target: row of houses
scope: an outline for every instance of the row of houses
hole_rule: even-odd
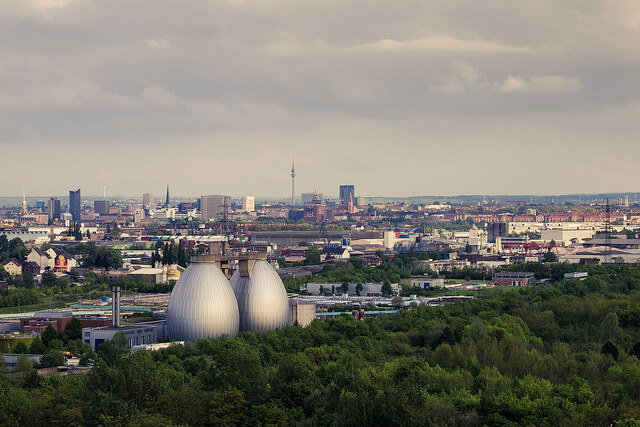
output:
[[[14,258],[10,258],[3,260],[0,264],[8,274],[13,276],[21,274],[28,269],[34,276],[48,269],[55,272],[67,273],[77,265],[76,259],[60,247],[52,247],[45,250],[37,248],[33,248],[26,258],[24,262]]]

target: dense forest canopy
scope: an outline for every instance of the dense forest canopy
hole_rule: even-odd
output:
[[[394,315],[360,321],[345,315],[328,321],[315,321],[306,328],[294,326],[266,333],[243,333],[232,339],[206,339],[160,351],[129,353],[110,341],[102,345],[95,357],[95,366],[89,374],[66,377],[45,377],[32,373],[18,377],[0,376],[0,425],[20,425],[318,425],[639,425],[640,411],[640,266],[613,265],[591,268],[588,280],[564,280],[548,286],[484,291],[473,301],[437,307],[420,306]]]

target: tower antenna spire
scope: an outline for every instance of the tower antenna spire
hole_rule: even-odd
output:
[[[295,206],[295,175],[296,177],[295,170],[295,163],[293,159],[292,160],[292,165],[291,172],[292,184],[291,201],[291,205],[294,206]]]
[[[24,184],[23,183],[22,190],[22,201],[21,212],[23,215],[27,213],[27,206],[25,192],[24,188]]]

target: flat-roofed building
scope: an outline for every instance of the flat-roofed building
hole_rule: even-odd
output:
[[[231,199],[229,196],[221,195],[203,195],[200,200],[201,216],[203,221],[222,219],[225,212],[229,212],[231,204]]]
[[[20,329],[22,333],[36,333],[40,336],[48,326],[51,325],[55,331],[60,333],[64,331],[71,322],[73,316],[71,312],[47,311],[40,312],[36,312],[32,317],[20,319]]]
[[[255,211],[255,200],[254,196],[244,196],[242,199],[242,210],[245,212],[251,212]]]
[[[131,348],[138,345],[157,343],[157,333],[156,326],[143,323],[136,325],[116,327],[112,326],[93,328],[82,328],[82,338],[83,342],[90,344],[93,349],[97,351],[98,347],[107,340],[114,340],[114,335],[119,332],[123,332],[127,341],[127,348]]]
[[[528,286],[532,285],[535,279],[534,277],[534,273],[530,272],[502,272],[494,274],[492,280],[495,285],[500,286]]]
[[[444,287],[445,285],[444,279],[438,278],[422,278],[418,279],[411,279],[411,287],[419,287],[423,289],[428,289],[438,287]]]
[[[294,324],[296,323],[303,327],[309,325],[316,317],[316,304],[312,302],[300,301],[297,295],[293,297],[289,296],[289,324]]]
[[[110,202],[107,200],[95,200],[94,203],[94,213],[98,214],[99,215],[107,215],[109,214]]]

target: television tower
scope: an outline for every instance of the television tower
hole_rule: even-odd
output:
[[[21,213],[24,215],[28,213],[26,199],[24,188],[24,184],[23,186],[22,198]]]
[[[604,263],[611,263],[612,261],[611,235],[612,230],[611,223],[611,209],[609,199],[607,199],[606,207],[605,220],[605,242],[604,247],[605,245],[604,258]]]
[[[292,186],[291,201],[291,205],[294,206],[295,206],[295,164],[292,160],[291,176],[292,180]]]

